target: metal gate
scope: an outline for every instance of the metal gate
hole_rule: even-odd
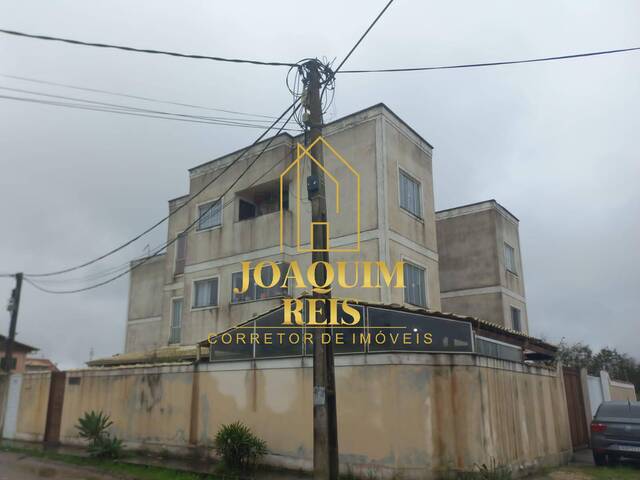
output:
[[[572,443],[574,450],[588,445],[589,441],[589,432],[587,427],[587,423],[584,400],[580,377],[580,370],[571,368],[563,368],[564,380],[571,435]]]
[[[13,439],[15,436],[17,425],[17,419],[20,400],[20,395],[22,383],[22,374],[10,374],[9,383],[3,428],[2,438]]]
[[[49,398],[48,405],[44,441],[48,443],[55,444],[59,443],[61,421],[66,377],[65,372],[52,372],[51,374]]]

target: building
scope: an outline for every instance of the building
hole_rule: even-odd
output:
[[[475,316],[521,332],[529,332],[519,234],[519,220],[505,208],[493,200],[437,211],[436,216],[442,311]]]
[[[27,355],[38,350],[37,348],[31,346],[14,340],[11,361],[11,373],[23,373],[26,369],[26,363]],[[5,358],[7,337],[0,335],[0,371],[3,371],[5,367]]]
[[[57,372],[59,371],[56,365],[51,360],[43,358],[37,358],[27,357],[25,361],[25,372]]]
[[[305,156],[300,161],[296,145],[304,139],[284,133],[256,145],[240,160],[225,170],[242,152],[238,151],[189,169],[189,193],[169,201],[168,248],[163,255],[135,261],[131,275],[125,353],[155,349],[172,345],[193,345],[212,333],[220,332],[281,305],[282,296],[298,296],[308,291],[291,284],[285,289],[278,288],[264,289],[253,284],[242,296],[231,293],[240,280],[241,261],[275,260],[285,266],[295,259],[304,270],[310,264],[310,206],[305,188],[298,192],[296,178],[298,166],[305,186],[311,159]],[[440,220],[437,229],[434,205],[431,144],[382,103],[326,124],[323,136],[333,149],[324,147],[331,261],[383,261],[390,266],[403,260],[406,288],[354,289],[345,292],[334,286],[332,296],[386,304],[395,304],[438,310],[481,316],[509,327],[503,318],[484,308],[485,298],[480,296],[477,310],[472,304],[475,298],[468,297],[468,309],[451,302],[452,292],[480,287],[475,283],[469,286],[454,267],[473,258],[473,244],[444,250],[448,273],[443,276],[439,266]],[[499,217],[477,216],[488,231],[497,228]],[[263,149],[262,157],[237,184],[232,183]],[[527,331],[526,311],[518,302],[522,317],[521,331]],[[487,257],[496,272],[503,257]],[[441,305],[441,279],[447,283]],[[491,286],[501,285],[500,280],[492,280]],[[282,198],[282,217],[279,203]]]

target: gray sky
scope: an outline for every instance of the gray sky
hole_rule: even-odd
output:
[[[531,333],[553,340],[585,341],[596,347],[610,345],[639,357],[640,263],[637,250],[640,238],[640,163],[636,146],[640,124],[640,56],[640,52],[553,63],[417,73],[340,76],[330,119],[383,101],[434,145],[435,192],[437,209],[494,198],[519,217]],[[0,272],[53,270],[89,259],[123,242],[166,214],[167,200],[187,192],[187,168],[246,145],[259,134],[259,130],[131,117],[0,100]],[[141,1],[86,2],[78,1],[4,1],[0,7],[1,28],[101,42],[211,55],[289,61],[317,55],[341,59],[382,7],[385,1],[328,1],[317,11],[298,1],[267,2]],[[429,2],[397,0],[344,68],[386,67],[481,62],[640,46],[640,4],[635,1],[471,1]],[[221,108],[276,115],[291,101],[284,84],[285,68],[246,66],[88,48],[0,35],[0,74],[10,74]],[[17,339],[42,348],[42,353],[65,367],[82,365],[93,346],[96,357],[117,353],[123,349],[127,302],[127,278],[107,287],[77,295],[46,295],[25,284]],[[159,105],[0,78],[0,85],[151,108]],[[166,229],[162,228],[84,274],[89,275],[123,263],[165,240]],[[13,281],[0,278],[0,302],[8,298]],[[77,283],[46,283],[53,289],[83,284],[81,274]],[[0,315],[0,331],[7,333],[9,314]],[[171,110],[198,114],[202,111],[163,106]]]

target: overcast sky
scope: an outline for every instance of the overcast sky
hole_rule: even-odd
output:
[[[337,79],[335,102],[328,120],[383,101],[434,146],[435,195],[438,209],[494,198],[519,217],[531,333],[552,340],[584,341],[595,347],[609,345],[639,357],[640,265],[640,163],[637,144],[640,130],[640,52],[585,59],[490,68],[395,74],[343,75]],[[40,272],[77,264],[120,244],[166,214],[168,199],[187,193],[188,168],[246,145],[259,134],[259,130],[142,118],[0,100],[0,272]],[[387,1],[325,1],[319,10],[304,2],[121,1],[93,2],[77,1],[4,1],[0,6],[0,28],[93,41],[209,55],[288,61],[309,57],[342,58]],[[640,46],[640,4],[636,1],[420,1],[396,0],[344,68],[413,66],[493,61]],[[215,107],[277,116],[291,100],[284,83],[286,68],[247,66],[89,48],[0,35],[0,73]],[[103,288],[76,295],[49,295],[24,285],[17,339],[41,348],[43,354],[64,367],[83,365],[93,347],[95,357],[121,352],[124,343],[128,277]],[[196,114],[201,111],[65,89],[0,77],[0,86]],[[165,227],[83,274],[91,275],[122,264],[165,240]],[[80,274],[45,283],[54,289],[86,284]],[[0,278],[0,301],[9,297],[13,281]],[[0,313],[0,332],[7,334],[9,313]],[[28,95],[0,90],[0,95]]]

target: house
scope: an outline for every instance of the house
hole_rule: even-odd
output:
[[[26,359],[27,355],[38,350],[37,348],[31,346],[14,340],[12,354],[10,371],[13,373],[23,373],[26,369]],[[5,365],[5,358],[7,338],[3,335],[0,335],[0,370],[4,371]]]
[[[230,165],[243,151],[237,151],[189,169],[189,193],[169,201],[168,248],[164,254],[136,260],[130,277],[129,300],[125,353],[156,349],[170,345],[194,345],[210,334],[226,330],[281,305],[283,296],[297,297],[309,291],[290,282],[284,287],[263,288],[251,281],[246,291],[233,293],[241,281],[241,262],[277,261],[283,271],[294,261],[305,270],[311,262],[310,248],[314,227],[310,222],[310,204],[306,190],[311,160],[302,149],[303,138],[284,133],[255,145],[238,161]],[[361,259],[393,265],[402,260],[406,288],[353,288],[348,291],[335,284],[331,290],[334,297],[480,316],[492,313],[484,308],[485,296],[454,297],[462,291],[481,287],[467,284],[463,271],[455,272],[456,266],[475,260],[473,242],[444,248],[446,273],[440,271],[440,252],[448,235],[444,211],[435,216],[432,162],[433,146],[382,103],[328,123],[323,130],[325,179],[331,261],[355,262]],[[500,219],[491,214],[477,217],[458,216],[457,224],[473,218],[487,230],[495,229]],[[496,272],[505,264],[502,256],[490,255],[486,257]],[[522,302],[515,305],[522,313],[519,331],[528,332],[526,313]],[[506,327],[513,327],[503,316],[491,315],[488,319]],[[261,157],[235,185],[235,180],[263,149]],[[518,250],[513,258],[520,259],[518,243],[511,241],[510,245]],[[453,297],[467,301],[465,305],[451,301]],[[495,212],[506,210],[495,203]],[[441,296],[441,282],[445,283],[446,289]],[[493,279],[492,288],[500,284]]]
[[[25,372],[55,372],[59,371],[56,365],[51,360],[43,358],[39,358],[27,357],[25,361]]]

